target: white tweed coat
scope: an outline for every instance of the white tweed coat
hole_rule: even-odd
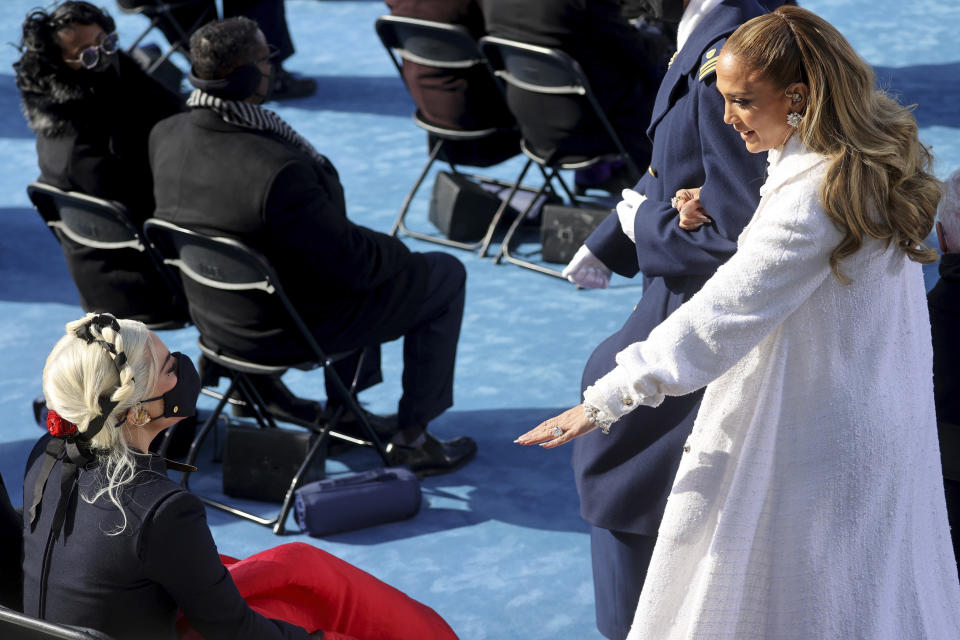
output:
[[[822,211],[818,195],[826,160],[791,139],[782,152],[769,151],[769,172],[757,212],[738,240],[738,251],[699,292],[651,333],[647,341],[630,346],[617,356],[618,367],[586,391],[584,401],[617,418],[639,404],[655,406],[667,395],[681,395],[709,385],[672,489],[629,639],[692,639],[960,639],[960,591],[947,525],[933,402],[931,339],[921,268],[894,248],[872,239],[841,265],[853,284],[841,285],[832,275],[827,258],[842,236]]]

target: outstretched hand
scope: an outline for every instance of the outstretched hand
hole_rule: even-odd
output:
[[[548,419],[515,440],[515,444],[528,445],[538,444],[545,448],[553,448],[566,443],[597,428],[595,424],[590,422],[585,413],[581,404],[555,417]]]

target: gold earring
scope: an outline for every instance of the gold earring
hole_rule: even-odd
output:
[[[142,403],[138,402],[134,410],[133,422],[138,426],[142,426],[146,424],[150,420],[150,416],[146,409],[143,407]]]

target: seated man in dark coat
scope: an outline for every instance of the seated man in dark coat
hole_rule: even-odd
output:
[[[32,11],[24,21],[20,57],[14,66],[28,124],[36,133],[41,182],[60,188],[120,202],[127,208],[132,223],[138,227],[153,213],[152,179],[147,152],[148,133],[158,121],[182,110],[182,101],[144,73],[132,59],[117,48],[114,20],[88,2],[65,2],[49,13],[41,10]],[[60,237],[69,271],[80,293],[83,309],[90,311],[106,311],[150,324],[187,319],[186,308],[171,295],[161,295],[169,289],[149,257],[133,249],[115,250],[92,249]]]
[[[411,253],[401,241],[356,225],[347,219],[343,190],[334,166],[276,114],[258,106],[268,93],[271,68],[268,45],[254,21],[240,17],[205,25],[190,38],[193,63],[191,80],[197,87],[187,103],[193,110],[158,123],[150,137],[150,155],[159,217],[201,232],[234,237],[264,254],[276,270],[283,287],[326,351],[337,353],[404,337],[403,393],[399,404],[397,433],[387,449],[394,464],[407,464],[421,473],[446,471],[471,458],[477,446],[468,437],[442,444],[424,431],[428,422],[452,405],[453,370],[464,300],[465,270],[460,262],[446,253]],[[285,323],[257,300],[225,293],[223,297],[191,295],[190,283],[184,283],[194,319],[205,339],[219,349],[267,363],[281,363],[309,357],[294,331],[284,331]]]
[[[507,108],[500,91],[486,68],[444,69],[427,66],[404,60],[403,65],[403,77],[413,99],[424,118],[433,123],[453,129],[470,129],[501,128],[501,132],[479,141],[447,141],[443,148],[444,157],[452,162],[482,167],[491,166],[520,153],[519,136],[514,119]],[[479,0],[385,0],[393,15],[461,25],[477,40],[485,35],[484,20]],[[434,141],[431,135],[428,143],[432,148]]]

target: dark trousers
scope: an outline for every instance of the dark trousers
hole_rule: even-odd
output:
[[[655,536],[613,531],[591,525],[591,550],[594,582],[596,621],[598,630],[606,637],[612,640],[621,640],[626,637],[630,629],[656,540]]]
[[[257,22],[268,43],[278,48],[277,62],[282,61],[293,55],[294,49],[285,18],[284,0],[223,0],[224,18],[239,16],[246,16]],[[215,0],[198,0],[196,2],[170,11],[170,20],[162,19],[157,25],[171,44],[182,40],[180,29],[189,37],[196,29],[210,21],[218,19]],[[120,7],[131,8],[155,4],[155,0],[117,0]],[[188,42],[183,42],[183,47],[188,47]],[[179,25],[179,30],[170,21]]]
[[[453,404],[453,382],[455,361],[464,307],[466,272],[459,260],[448,254],[440,252],[424,253],[430,272],[426,294],[418,314],[408,326],[391,329],[383,335],[370,337],[370,347],[403,336],[403,357],[402,394],[398,408],[398,424],[408,438],[414,438],[422,433],[428,423]],[[356,369],[356,358],[349,358],[336,363],[335,369],[348,387]],[[364,388],[375,374],[372,366],[379,363],[379,351],[372,358],[368,357],[360,377],[360,388]],[[328,398],[337,398],[335,391],[327,384]]]

